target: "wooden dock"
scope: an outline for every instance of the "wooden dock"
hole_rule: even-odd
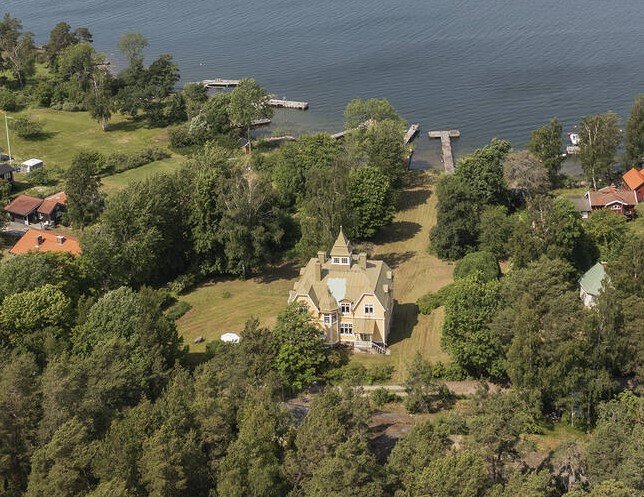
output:
[[[446,173],[450,174],[454,174],[454,162],[451,144],[451,139],[460,137],[460,130],[450,130],[448,131],[431,131],[427,134],[430,139],[435,138],[440,138],[442,149],[442,159],[444,167]]]
[[[225,88],[238,86],[241,80],[216,78],[211,80],[204,80],[200,83],[207,88],[212,88],[221,87]]]
[[[290,142],[297,141],[297,138],[293,136],[289,135],[285,135],[283,136],[273,136],[265,138],[264,141],[267,143],[273,143]]]
[[[404,144],[407,145],[416,137],[420,129],[420,124],[416,123],[413,123],[407,131],[404,138]]]
[[[260,119],[254,120],[250,122],[251,127],[256,127],[263,126],[271,124],[271,119],[267,118],[264,118]]]
[[[362,130],[366,129],[370,127],[376,123],[376,121],[372,119],[368,119],[360,124],[355,128],[350,129],[339,132],[331,135],[333,138],[338,139],[342,139],[348,133],[357,129],[361,129]]]
[[[300,101],[293,101],[282,99],[275,99],[271,98],[268,103],[271,107],[303,110],[307,110],[309,107],[309,103]]]

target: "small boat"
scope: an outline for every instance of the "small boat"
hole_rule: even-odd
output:
[[[569,136],[570,141],[573,146],[578,146],[580,142],[580,138],[578,133],[570,133]]]

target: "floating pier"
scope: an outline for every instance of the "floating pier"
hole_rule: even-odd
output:
[[[207,88],[212,88],[221,87],[225,88],[238,86],[241,80],[216,78],[211,80],[204,80],[200,83]]]
[[[451,145],[451,139],[460,137],[460,130],[450,130],[448,131],[429,131],[428,136],[430,139],[435,138],[440,138],[442,149],[442,159],[444,167],[446,173],[451,174],[454,172],[454,163]]]
[[[268,103],[270,107],[285,108],[290,109],[307,110],[309,107],[309,103],[300,101],[293,101],[282,99],[270,99]]]
[[[420,129],[420,124],[416,123],[413,123],[407,131],[404,138],[404,144],[407,145],[416,137]]]

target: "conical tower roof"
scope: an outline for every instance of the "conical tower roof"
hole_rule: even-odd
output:
[[[330,252],[330,256],[341,257],[350,257],[352,253],[352,248],[349,241],[344,234],[341,226],[340,231],[338,236]]]

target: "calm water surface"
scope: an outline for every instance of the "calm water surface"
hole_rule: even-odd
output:
[[[505,137],[518,147],[526,143],[530,131],[556,115],[570,128],[585,114],[614,110],[624,119],[636,93],[644,91],[644,0],[253,0],[225,2],[221,0],[2,0],[2,9],[22,19],[25,28],[34,32],[39,42],[45,42],[52,26],[61,20],[91,28],[97,48],[116,57],[118,38],[123,31],[139,31],[149,39],[148,59],[162,53],[173,53],[185,81],[219,77],[234,78],[252,76],[273,93],[312,103],[309,112],[278,111],[273,128],[278,131],[298,132],[314,130],[339,131],[342,127],[342,111],[347,101],[356,97],[387,97],[407,120],[422,123],[422,130],[458,128],[463,132],[456,151],[466,151],[486,143],[493,136]],[[438,160],[439,141],[430,142],[424,134],[417,140],[418,158],[435,166]]]

